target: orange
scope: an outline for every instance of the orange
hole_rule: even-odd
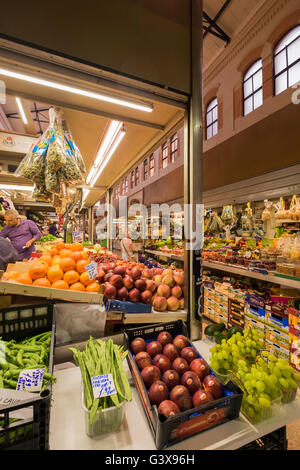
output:
[[[58,255],[59,254],[59,250],[55,248],[51,248],[49,251],[49,254],[52,256]]]
[[[87,251],[83,251],[81,252],[82,254],[82,259],[87,260],[88,259],[88,255]]]
[[[79,281],[79,275],[77,271],[73,270],[69,270],[64,273],[63,279],[70,285],[74,283]]]
[[[7,279],[16,280],[20,275],[20,273],[16,271],[12,271],[14,270],[7,272],[5,272],[3,276]]]
[[[76,265],[75,261],[72,258],[68,257],[63,257],[61,260],[59,265],[61,269],[65,272],[70,270],[74,270]]]
[[[32,285],[32,280],[30,276],[26,273],[23,274],[21,273],[16,280],[17,280],[17,282],[24,284]]]
[[[49,268],[47,273],[47,277],[50,282],[53,283],[56,281],[64,279],[63,278],[63,272],[61,268],[57,264],[50,267]]]
[[[54,257],[53,255],[52,262],[52,266],[58,264],[60,264],[61,258],[59,255],[55,255]]]
[[[71,250],[72,244],[68,243],[65,243],[65,249],[72,251]]]
[[[38,261],[33,263],[32,264],[29,268],[28,273],[32,280],[36,280],[40,278],[45,278],[46,275],[48,270],[48,265],[45,264],[47,263],[42,263]]]
[[[88,261],[86,260],[81,260],[76,263],[76,269],[80,274],[86,271],[85,267],[88,263]]]
[[[33,282],[34,287],[35,286],[46,287],[51,287],[51,285],[50,281],[46,278],[39,278],[37,279]]]
[[[85,286],[80,282],[76,282],[74,283],[70,286],[70,290],[80,291],[85,292]]]
[[[90,279],[88,274],[85,270],[84,272],[80,274],[80,281],[84,286],[88,286],[89,284],[93,283],[93,280]]]
[[[52,262],[52,256],[49,254],[46,254],[42,255],[39,259],[39,261],[45,260],[43,261],[47,262],[48,266],[51,266]]]
[[[61,250],[60,250],[59,254],[61,258],[65,257],[69,257],[72,252],[70,251],[72,250],[63,249]]]
[[[58,280],[52,283],[52,288],[61,289],[69,289],[69,286],[67,282],[63,280]]]
[[[65,244],[62,242],[58,242],[56,245],[56,249],[59,250],[61,250],[65,248]]]
[[[75,262],[77,262],[82,259],[83,259],[82,256],[82,252],[78,251],[73,251],[70,255],[71,258],[74,259]]]
[[[98,293],[100,287],[98,283],[94,281],[86,287],[86,292],[94,292]]]
[[[71,246],[71,248],[69,248],[73,251],[83,251],[83,247],[81,243],[77,242],[74,242]]]

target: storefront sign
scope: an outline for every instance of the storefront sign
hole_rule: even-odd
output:
[[[16,390],[34,392],[38,392],[42,389],[43,378],[45,370],[44,368],[38,368],[36,369],[25,369],[20,372],[17,384]]]
[[[92,385],[94,398],[100,398],[108,396],[110,396],[117,393],[112,374],[104,374],[106,375],[102,375],[94,376],[92,378]]]

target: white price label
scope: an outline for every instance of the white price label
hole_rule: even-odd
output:
[[[112,395],[117,393],[112,374],[103,374],[105,375],[101,375],[92,377],[92,385],[94,398],[99,398]]]
[[[98,276],[98,272],[97,267],[98,266],[96,262],[93,262],[89,264],[85,266],[85,267],[90,279],[94,279]]]
[[[17,384],[16,390],[32,392],[38,392],[42,389],[43,378],[45,370],[44,368],[38,368],[36,369],[25,369],[20,372]]]

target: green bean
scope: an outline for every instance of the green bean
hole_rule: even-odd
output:
[[[16,360],[18,364],[22,367],[24,366],[23,359],[24,350],[22,349],[21,348],[18,352]]]

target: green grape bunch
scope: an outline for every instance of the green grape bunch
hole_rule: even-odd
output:
[[[274,355],[268,351],[262,350],[263,346],[263,335],[252,328],[247,328],[241,333],[237,333],[227,340],[222,340],[221,344],[210,348],[211,356],[210,366],[220,377],[225,382],[233,379],[243,392],[243,396],[241,409],[244,413],[252,422],[257,423],[272,416],[274,404],[279,403],[287,403],[291,401],[295,398],[298,385],[300,381],[300,376],[290,365],[287,361]]]

